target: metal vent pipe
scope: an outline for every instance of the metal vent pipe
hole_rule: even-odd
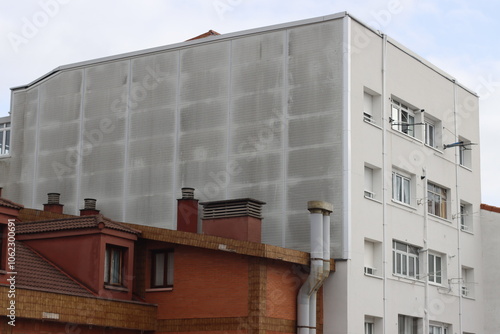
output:
[[[330,270],[330,215],[333,210],[332,204],[321,201],[308,201],[308,208],[310,215],[310,243],[311,247],[310,258],[310,275],[300,289],[297,298],[297,334],[316,334],[316,319],[317,311],[316,306],[317,296],[317,292],[321,287],[324,281],[328,277]]]

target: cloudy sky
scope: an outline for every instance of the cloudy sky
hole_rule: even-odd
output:
[[[500,34],[500,2],[489,0],[310,0],[147,0],[140,1],[126,0],[23,0],[19,1],[1,1],[0,10],[0,117],[7,115],[10,109],[10,88],[28,83],[59,66],[106,56],[180,42],[212,29],[222,34],[347,11],[354,16],[382,31],[452,75],[461,83],[477,92],[481,97],[481,141],[482,189],[482,203],[500,206],[500,178],[495,175],[500,165]]]

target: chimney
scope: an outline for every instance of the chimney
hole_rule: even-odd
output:
[[[47,204],[44,204],[44,211],[61,214],[63,213],[63,205],[59,203],[60,199],[60,194],[58,193],[48,193],[48,200]]]
[[[204,234],[260,243],[261,241],[261,232],[262,218],[261,213],[264,202],[249,198],[227,200],[201,203],[203,206],[202,229]]]
[[[177,222],[177,230],[182,231],[188,232],[197,233],[198,229],[198,200],[194,198],[194,188],[185,187],[181,189],[182,193],[182,198],[178,199]]]
[[[85,198],[84,201],[84,209],[80,209],[80,216],[87,216],[94,215],[98,215],[100,211],[96,209],[96,199],[89,198]]]
[[[4,188],[0,187],[0,197],[2,197],[2,189]]]

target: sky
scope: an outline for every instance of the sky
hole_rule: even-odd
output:
[[[480,145],[473,148],[481,150],[482,202],[500,207],[500,178],[495,175],[500,165],[500,109],[500,2],[489,0],[314,0],[138,0],[24,0],[19,1],[3,1],[0,5],[0,117],[7,116],[10,109],[10,88],[27,84],[59,66],[134,51],[181,42],[212,29],[222,34],[332,14],[344,11],[386,34],[448,73],[480,96]]]

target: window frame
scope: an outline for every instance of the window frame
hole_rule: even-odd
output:
[[[365,321],[364,326],[364,333],[367,334],[373,334],[375,333],[374,328],[374,324],[373,322]]]
[[[424,143],[428,146],[435,148],[437,147],[436,142],[436,134],[435,123],[427,119],[424,122]]]
[[[391,99],[391,128],[397,131],[405,134],[413,138],[416,138],[415,124],[415,120],[416,116],[413,110],[405,104],[396,100]]]
[[[411,279],[419,280],[420,272],[420,247],[415,246],[395,240],[393,240],[393,244],[392,248],[393,252],[393,275]],[[405,250],[401,249],[406,246]]]
[[[427,196],[428,214],[445,219],[448,219],[448,207],[447,203],[448,193],[448,189],[431,182],[427,182]]]
[[[11,151],[11,147],[10,149],[11,143],[11,123],[10,121],[8,122],[0,123],[0,156],[9,156]]]
[[[126,248],[111,244],[106,244],[105,256],[104,261],[104,284],[111,286],[123,286],[124,280],[123,280],[125,268],[124,269],[125,263],[124,263]],[[118,254],[119,265],[115,268],[116,259],[114,254]],[[118,270],[118,275],[115,274],[116,270]]]
[[[443,279],[443,256],[439,254],[433,253],[429,253],[428,256],[428,281],[434,284],[442,285]],[[437,264],[439,261],[439,269]],[[431,260],[432,257],[432,262]]]
[[[169,248],[170,249],[154,249],[150,251],[150,261],[151,259],[150,268],[150,288],[152,289],[173,288],[173,278],[174,250]],[[162,279],[163,283],[158,285],[156,281],[157,266],[156,257],[160,254],[164,254],[163,271]]]
[[[412,187],[411,182],[411,178],[397,171],[393,171],[392,176],[392,199],[397,202],[402,204],[411,205],[411,193]],[[398,178],[401,180],[398,186]],[[406,192],[405,189],[407,186],[408,190]]]
[[[398,314],[398,334],[418,334],[418,326],[419,318]]]
[[[473,222],[471,213],[473,212],[472,204],[471,204],[461,201],[460,204],[460,230],[465,232],[472,233],[473,233]]]

